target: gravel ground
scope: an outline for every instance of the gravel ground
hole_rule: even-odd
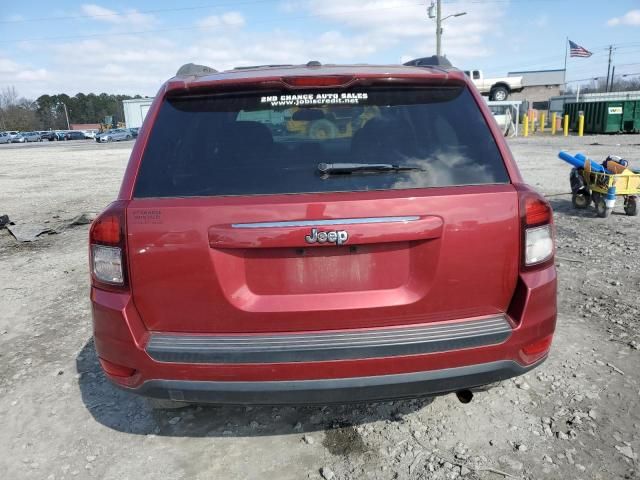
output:
[[[594,211],[576,211],[571,208],[568,181],[569,167],[556,158],[558,150],[581,151],[601,161],[609,153],[621,155],[640,166],[640,136],[594,136],[581,138],[537,137],[511,139],[510,144],[526,180],[547,195],[554,206],[558,237],[559,301],[558,328],[550,358],[538,370],[477,395],[471,403],[463,406],[453,394],[429,399],[366,405],[287,408],[191,407],[175,411],[151,411],[143,400],[113,388],[100,372],[91,338],[86,251],[87,226],[65,227],[66,221],[83,212],[97,212],[115,196],[132,143],[101,145],[85,142],[0,146],[0,212],[18,223],[40,224],[59,232],[28,244],[17,244],[5,229],[0,232],[0,471],[6,479],[61,479],[68,478],[133,479],[304,478],[447,479],[552,478],[590,479],[639,478],[640,416],[638,409],[640,370],[639,297],[640,276],[638,219],[623,215],[620,205],[609,219],[596,218]]]

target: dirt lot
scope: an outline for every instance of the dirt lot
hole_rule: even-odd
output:
[[[639,220],[619,213],[607,219],[596,218],[593,210],[579,213],[571,208],[568,183],[569,167],[556,159],[557,150],[581,151],[599,160],[609,153],[623,155],[640,167],[640,136],[606,136],[578,138],[514,138],[510,144],[526,179],[549,196],[555,210],[558,237],[559,303],[558,329],[551,356],[545,364],[524,377],[477,395],[471,404],[463,405],[452,395],[423,400],[367,405],[291,408],[239,408],[194,406],[175,411],[152,412],[143,400],[114,389],[100,372],[91,338],[86,251],[87,225],[63,228],[32,243],[18,244],[4,228],[0,233],[0,471],[5,479],[101,478],[118,480],[148,478],[195,479],[256,478],[293,479],[310,478],[443,479],[556,478],[589,479],[640,478],[637,455],[640,451],[640,297]],[[0,214],[8,214],[16,223],[41,224],[55,229],[82,212],[97,212],[115,196],[132,144],[99,145],[92,142],[0,146]]]

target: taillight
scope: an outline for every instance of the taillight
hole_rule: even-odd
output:
[[[555,249],[552,210],[547,201],[535,191],[523,185],[515,185],[518,192],[520,207],[520,213],[522,229],[522,268],[528,270],[545,266],[552,263]]]
[[[126,202],[118,201],[109,205],[106,210],[95,219],[90,228],[90,266],[92,282],[95,287],[109,290],[114,289],[121,290],[127,288],[126,249],[126,237],[125,210]]]

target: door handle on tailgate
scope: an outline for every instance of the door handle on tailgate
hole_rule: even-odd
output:
[[[397,216],[395,217],[378,217],[339,219],[244,223],[211,226],[208,231],[209,245],[214,248],[264,248],[329,246],[346,244],[350,245],[397,242],[438,238],[442,235],[443,219],[437,216]]]

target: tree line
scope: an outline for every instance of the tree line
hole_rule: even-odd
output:
[[[107,94],[79,93],[74,96],[70,96],[66,94],[43,95],[34,100],[21,97],[13,86],[0,90],[0,131],[11,130],[27,131],[34,130],[67,129],[67,119],[65,111],[65,105],[69,119],[69,123],[103,123],[107,116],[114,117],[114,121],[124,121],[123,99],[143,98],[139,95],[132,96]]]
[[[635,91],[640,90],[640,77],[623,77],[621,78],[614,78],[612,86],[608,89],[612,92],[616,92]],[[580,92],[584,94],[589,93],[602,93],[607,91],[606,78],[599,77],[588,83],[582,83],[580,86]],[[574,84],[567,89],[567,93],[577,93],[577,86]]]

